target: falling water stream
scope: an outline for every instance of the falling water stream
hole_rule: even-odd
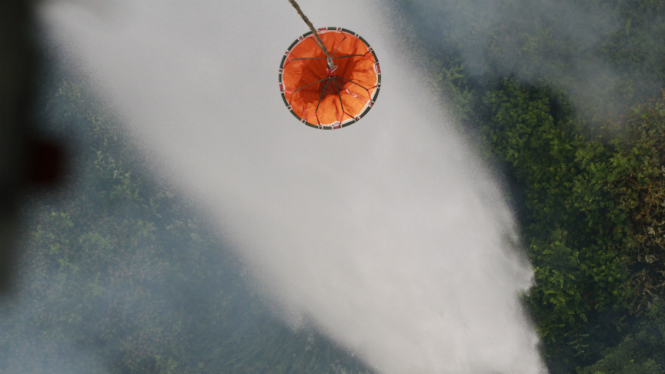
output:
[[[277,68],[285,49],[307,28],[287,1],[119,0],[80,1],[51,0],[40,6],[41,17],[50,35],[65,47],[61,62],[77,67],[77,73],[88,75],[98,93],[156,159],[154,167],[209,208],[218,231],[250,265],[257,280],[269,290],[272,298],[284,308],[285,320],[296,328],[305,325],[315,327],[381,373],[539,373],[544,371],[537,350],[538,338],[524,315],[518,296],[532,284],[532,270],[519,254],[515,222],[498,185],[458,131],[457,125],[422,85],[423,76],[412,67],[396,39],[392,16],[378,1],[302,1],[300,5],[316,26],[341,26],[359,33],[374,47],[381,62],[384,83],[376,105],[362,121],[342,130],[320,131],[303,126],[286,110],[279,94]]]

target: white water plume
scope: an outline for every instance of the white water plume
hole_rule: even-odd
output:
[[[40,10],[49,33],[65,46],[66,60],[72,61],[91,77],[100,96],[106,99],[138,139],[156,156],[159,168],[193,196],[209,206],[220,232],[252,266],[257,278],[287,310],[291,322],[312,324],[381,373],[538,373],[544,371],[537,350],[538,338],[525,318],[517,295],[531,285],[532,269],[515,251],[516,234],[513,219],[497,184],[467,146],[436,100],[432,100],[395,41],[390,18],[375,1],[300,1],[304,11],[317,26],[343,26],[364,36],[376,50],[383,71],[383,86],[376,105],[362,121],[342,130],[320,131],[301,125],[284,107],[277,84],[277,69],[285,49],[307,28],[286,0],[280,1],[54,1],[46,2]]]

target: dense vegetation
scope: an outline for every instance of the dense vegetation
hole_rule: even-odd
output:
[[[631,331],[638,329],[645,344],[622,353],[626,365],[643,365],[643,373],[662,372],[665,362],[665,334],[657,322],[665,317],[665,308],[662,299],[665,282],[662,223],[665,200],[665,171],[661,147],[665,138],[665,101],[660,101],[636,108],[621,124],[625,131],[610,141],[604,141],[575,128],[575,120],[569,116],[551,112],[557,100],[541,89],[527,89],[508,79],[484,97],[488,117],[493,125],[484,128],[495,156],[505,160],[514,176],[522,185],[523,232],[529,256],[536,268],[536,286],[527,298],[545,345],[547,355],[557,372],[569,366],[593,362],[610,353],[606,349],[618,343],[635,345]],[[620,366],[615,366],[610,372],[627,372]]]
[[[189,202],[177,198],[178,193],[147,172],[144,159],[114,119],[86,91],[83,84],[71,78],[52,82],[39,115],[53,133],[64,136],[73,147],[72,176],[60,191],[32,202],[24,217],[30,228],[22,239],[19,284],[15,297],[3,300],[0,309],[0,373],[14,374],[27,373],[169,373],[361,373],[367,371],[357,360],[314,332],[306,329],[294,331],[275,317],[260,288],[248,282],[244,266],[206,227]]]
[[[409,36],[403,40],[429,62],[424,66],[435,89],[442,91],[472,138],[480,136],[487,160],[500,168],[507,176],[512,199],[519,216],[524,245],[535,268],[536,285],[525,299],[543,343],[543,353],[551,373],[609,374],[614,373],[661,373],[665,371],[665,68],[665,3],[645,0],[613,1],[590,0],[579,2],[577,12],[588,11],[587,25],[574,25],[574,20],[551,17],[560,11],[553,2],[515,0],[494,7],[486,2],[444,1],[440,7],[428,9],[435,18],[435,27],[419,31],[402,24]],[[585,65],[600,69],[599,74],[588,74]],[[405,2],[400,11],[416,12]],[[594,13],[608,16],[600,23]],[[589,35],[582,35],[594,26],[597,30]],[[491,9],[478,8],[479,3]]]
[[[511,0],[484,11],[475,1],[440,1],[441,13],[431,12],[432,27],[412,28],[412,20],[422,16],[407,2],[397,1],[406,48],[420,55],[432,89],[444,97],[471,137],[481,138],[487,160],[505,173],[522,232],[523,244],[535,268],[536,285],[524,299],[542,339],[544,357],[552,373],[605,374],[652,374],[665,372],[665,63],[665,3],[648,0],[580,0],[578,10],[607,15],[607,22],[570,30],[562,18],[546,17],[549,1]],[[146,171],[145,161],[114,120],[87,93],[81,82],[65,79],[50,83],[38,115],[56,132],[78,146],[74,151],[73,177],[61,191],[34,201],[24,218],[32,224],[22,243],[21,286],[16,297],[5,301],[0,308],[0,373],[45,372],[83,373],[341,373],[366,371],[357,361],[311,331],[292,331],[273,318],[259,288],[245,281],[243,266],[192,212],[191,204]],[[585,67],[602,65],[601,73],[591,76]],[[594,34],[590,44],[583,33]]]

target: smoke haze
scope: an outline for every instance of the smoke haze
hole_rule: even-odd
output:
[[[538,338],[526,319],[517,295],[530,287],[533,269],[518,255],[516,227],[497,183],[473,153],[442,108],[422,90],[421,78],[407,65],[391,31],[389,14],[373,2],[343,1],[312,1],[299,4],[316,26],[341,26],[359,33],[374,47],[381,62],[383,85],[377,104],[361,122],[339,131],[315,131],[297,122],[283,106],[277,85],[277,68],[285,49],[307,28],[287,1],[146,1],[46,2],[41,13],[50,34],[65,47],[63,62],[78,65],[95,83],[98,92],[151,154],[156,155],[155,167],[206,206],[221,234],[250,265],[255,275],[282,308],[286,319],[293,327],[313,326],[382,373],[539,373],[544,371],[537,350]]]
[[[534,85],[548,85],[552,88],[565,91],[580,114],[602,120],[621,113],[630,106],[659,94],[663,75],[661,49],[653,44],[654,35],[662,35],[664,28],[661,15],[655,14],[645,17],[630,14],[640,6],[624,14],[622,8],[632,6],[624,2],[603,1],[535,0],[494,1],[490,0],[414,0],[401,3],[401,10],[417,20],[417,35],[424,43],[448,54],[457,56],[468,74],[490,80],[511,76]]]

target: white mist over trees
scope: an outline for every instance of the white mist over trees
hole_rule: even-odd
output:
[[[532,269],[519,255],[515,225],[496,182],[470,150],[454,124],[435,103],[395,44],[388,17],[377,4],[346,1],[300,4],[317,26],[344,26],[362,34],[376,50],[382,66],[384,86],[375,108],[358,124],[342,131],[324,132],[312,130],[295,121],[282,104],[277,85],[277,65],[286,47],[306,29],[288,3],[159,1],[86,3],[55,1],[44,5],[43,16],[50,32],[65,47],[63,61],[72,61],[90,77],[98,93],[154,158],[156,167],[208,208],[223,239],[230,241],[294,326],[313,326],[362,358],[377,371],[387,373],[457,373],[512,372],[535,373],[543,371],[536,347],[538,339],[524,316],[518,297],[531,285]]]

